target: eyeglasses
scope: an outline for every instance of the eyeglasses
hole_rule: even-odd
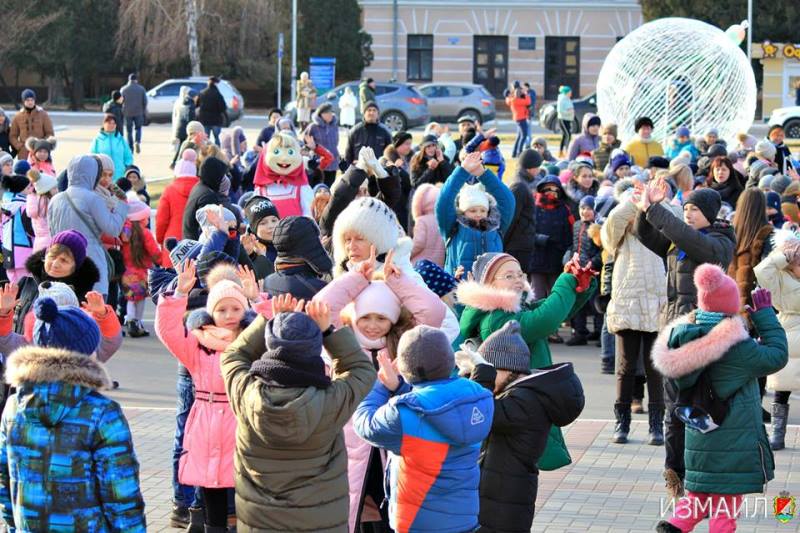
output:
[[[495,280],[502,280],[508,282],[513,282],[519,280],[525,279],[526,276],[524,272],[519,272],[515,274],[511,273],[505,275],[501,277],[496,277]]]

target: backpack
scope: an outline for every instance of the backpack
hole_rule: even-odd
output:
[[[674,414],[688,427],[705,434],[715,430],[723,423],[728,414],[730,398],[722,399],[714,390],[708,367],[700,373],[694,386],[679,393],[678,400],[674,409]]]

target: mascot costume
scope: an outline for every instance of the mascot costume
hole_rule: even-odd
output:
[[[254,178],[254,193],[270,199],[275,206],[281,219],[290,216],[311,216],[311,207],[314,196],[304,168],[300,145],[294,137],[286,133],[281,132],[274,135],[260,154]]]

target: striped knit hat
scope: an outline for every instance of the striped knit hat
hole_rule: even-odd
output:
[[[526,374],[530,374],[530,351],[520,333],[520,324],[515,320],[511,320],[498,330],[487,337],[478,349],[479,353],[491,364],[497,369]]]

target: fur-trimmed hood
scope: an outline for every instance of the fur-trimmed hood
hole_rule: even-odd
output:
[[[475,308],[482,311],[489,312],[500,310],[512,313],[518,313],[521,309],[521,304],[523,295],[527,296],[531,294],[530,287],[526,285],[526,289],[522,294],[509,290],[499,289],[473,281],[467,281],[459,284],[456,293],[458,303],[466,306]]]
[[[412,201],[412,214],[415,220],[422,216],[426,215],[433,214],[436,202],[439,196],[440,189],[432,184],[427,183],[419,186],[415,192]]]
[[[109,389],[111,381],[105,367],[93,357],[61,349],[47,348],[31,345],[22,347],[13,352],[7,362],[5,377],[6,382],[12,386],[18,388],[24,383],[47,383],[62,382],[66,384],[78,386],[93,390]]]
[[[693,326],[695,322],[695,313],[693,312],[676,319],[660,332],[653,346],[651,355],[655,368],[664,376],[668,378],[678,378],[690,374],[719,360],[735,345],[750,338],[748,330],[742,317],[738,315],[723,319],[705,334],[674,349],[669,347],[669,342],[674,330]]]
[[[38,284],[44,281],[57,281],[65,283],[72,286],[76,294],[81,301],[85,299],[86,293],[92,290],[94,284],[98,282],[100,278],[100,273],[91,258],[87,256],[79,268],[71,275],[64,278],[52,278],[44,271],[44,258],[46,254],[46,250],[40,250],[30,255],[24,264],[26,268],[36,282]]]

